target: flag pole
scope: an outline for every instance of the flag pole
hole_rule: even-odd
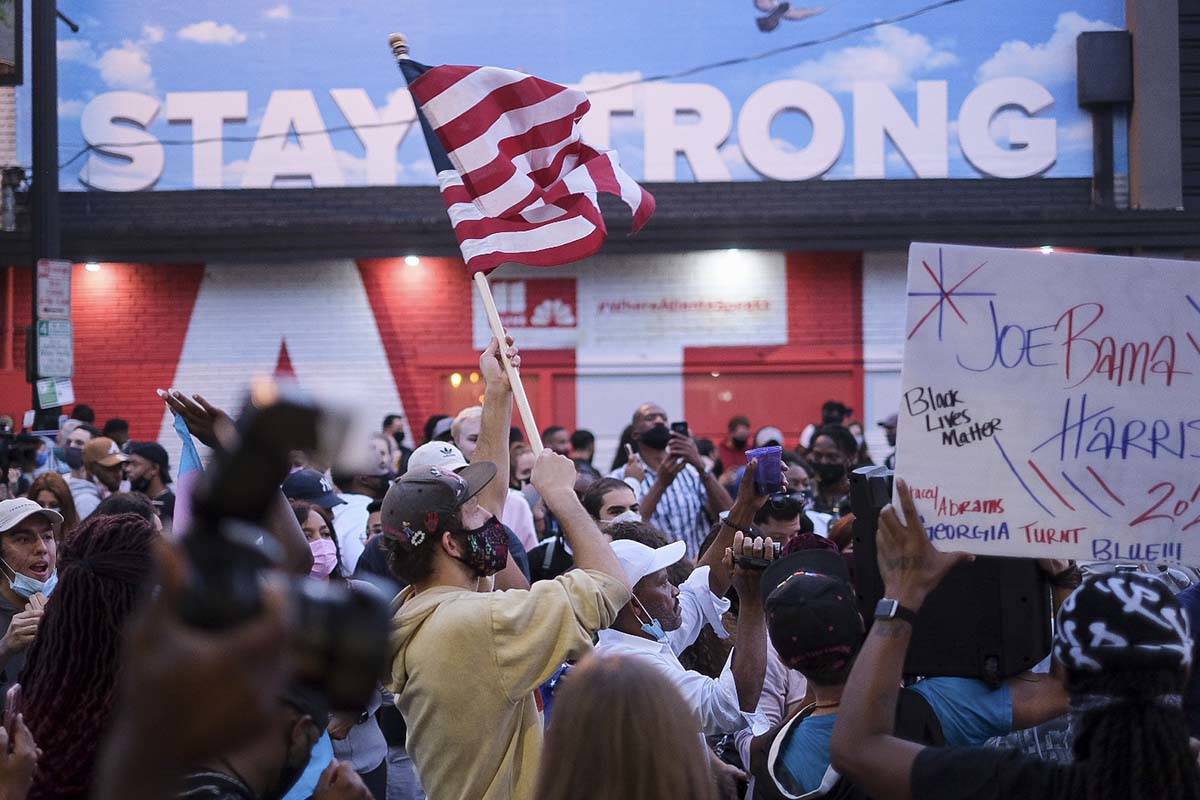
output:
[[[528,438],[536,454],[540,453],[543,448],[541,437],[519,373],[508,358],[505,345],[506,334],[501,320],[486,276],[481,272],[475,272],[474,281],[480,295],[493,334],[500,345],[500,355],[511,385],[516,405]]]
[[[506,351],[506,334],[489,285],[483,272],[475,272],[474,280],[484,306],[492,332],[499,344],[500,356],[511,386],[518,411],[527,436],[536,453],[540,453],[543,448],[542,440],[519,373],[509,360]],[[398,64],[409,58],[409,48],[405,35],[398,33],[391,33],[388,38],[389,45]]]

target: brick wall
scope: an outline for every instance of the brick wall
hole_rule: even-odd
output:
[[[126,264],[106,263],[98,272],[88,272],[79,264],[73,271],[72,308],[75,330],[75,389],[77,399],[94,407],[99,425],[114,415],[129,419],[132,438],[154,438],[158,435],[163,406],[152,390],[171,387],[204,269],[201,265]]]
[[[397,259],[360,260],[359,269],[397,385],[401,387],[405,406],[415,434],[428,416],[436,412],[453,414],[456,410],[441,408],[441,388],[436,378],[446,373],[472,369],[470,280],[461,262],[451,259],[423,258],[416,266]]]
[[[99,272],[88,272],[79,264],[73,270],[72,312],[75,329],[75,371],[73,379],[77,400],[93,406],[99,424],[114,415],[129,419],[134,438],[157,438],[163,406],[152,393],[154,388],[171,386],[203,271],[199,265],[104,264]],[[30,389],[24,378],[25,329],[30,319],[32,271],[18,268],[15,272],[13,371],[0,374],[0,410],[17,418],[30,406]]]
[[[251,375],[276,371],[286,350],[287,369],[307,388],[320,389],[352,382],[373,428],[382,412],[403,411],[416,437],[430,413],[451,413],[476,396],[467,378],[477,370],[479,322],[472,310],[473,286],[459,260],[424,257],[414,266],[400,258],[284,264],[145,265],[105,263],[98,273],[75,267],[76,397],[94,406],[100,421],[117,414],[130,419],[135,437],[157,438],[172,445],[168,422],[153,389],[176,386],[234,409]],[[567,275],[578,284],[578,347],[546,342],[540,350],[526,343],[524,372],[539,424],[593,427],[599,436],[615,436],[635,405],[650,397],[672,405],[672,415],[688,418],[697,434],[719,435],[731,413],[750,413],[756,425],[778,424],[793,438],[831,396],[863,409],[863,269],[859,253],[741,254],[741,264],[712,253],[628,258],[599,257],[563,270],[506,270],[506,281]],[[600,305],[627,298],[738,299],[750,281],[775,310],[759,313],[699,311],[694,322],[677,310],[668,321],[676,327],[653,335],[641,327],[667,324],[654,313],[616,314],[598,312]],[[23,327],[28,321],[29,272],[20,272],[15,294],[18,330],[14,343],[15,369],[0,388],[0,411],[19,413],[28,407],[28,388],[23,379]],[[673,362],[655,349],[674,342]],[[450,378],[457,372],[465,383],[452,391]],[[662,388],[672,381],[677,385],[676,400]],[[614,411],[602,420],[595,403]]]

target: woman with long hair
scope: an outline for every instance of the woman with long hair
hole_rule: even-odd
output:
[[[47,472],[33,481],[26,495],[43,507],[57,511],[63,516],[63,522],[59,530],[59,541],[62,542],[66,535],[79,524],[79,518],[71,492],[64,478],[56,472]]]
[[[98,747],[108,727],[119,669],[123,627],[146,591],[154,563],[153,549],[160,536],[146,520],[134,514],[95,517],[84,522],[64,544],[58,567],[59,581],[46,606],[44,617],[21,674],[14,711],[22,713],[42,753],[29,797],[34,800],[86,797],[91,789]]]
[[[313,553],[313,565],[310,573],[312,577],[324,580],[345,580],[341,565],[341,554],[332,514],[322,506],[311,502],[293,499],[289,501],[293,511]]]
[[[682,733],[696,728],[696,723],[678,689],[652,668],[631,658],[588,656],[568,673],[556,695],[553,717],[546,736],[536,797],[540,800],[575,800],[579,798],[621,798],[625,800],[659,800],[663,798],[687,798],[691,800],[716,800],[715,782],[701,736]]]

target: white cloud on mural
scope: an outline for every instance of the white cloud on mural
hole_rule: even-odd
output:
[[[81,100],[68,100],[58,99],[58,113],[60,118],[66,118],[70,119],[79,118],[86,103]]]
[[[827,53],[819,58],[803,62],[789,71],[791,77],[812,82],[835,91],[848,92],[856,81],[881,81],[894,90],[911,89],[918,77],[958,63],[958,58],[954,53],[936,46],[925,36],[894,25],[874,29],[871,44],[851,46]]]
[[[60,62],[75,62],[91,64],[96,60],[96,54],[90,42],[84,39],[65,39],[57,41],[57,57]]]
[[[218,23],[212,20],[206,20],[183,27],[177,31],[177,36],[181,39],[202,44],[212,44],[229,46],[246,42],[246,35],[230,24],[224,23]]]
[[[1026,77],[1047,85],[1067,83],[1074,79],[1076,67],[1076,39],[1080,33],[1088,31],[1117,30],[1115,26],[1107,22],[1087,19],[1075,11],[1061,13],[1056,21],[1054,31],[1048,40],[1034,44],[1019,40],[1011,40],[1003,43],[993,55],[979,67],[976,73],[976,81],[981,82],[1002,77]]]
[[[153,91],[155,87],[151,66],[149,62],[147,49],[139,43],[126,40],[119,48],[109,49],[102,54],[96,63],[102,79],[106,85],[112,88],[145,91]]]
[[[280,21],[291,19],[291,9],[286,3],[282,3],[266,10],[262,13],[265,19]]]
[[[124,40],[120,47],[107,49],[95,62],[90,62],[91,47],[82,50],[70,51],[73,56],[77,56],[96,68],[105,84],[111,88],[153,92],[155,87],[149,56],[150,47],[163,41],[165,37],[165,30],[160,26],[145,23],[142,28],[142,37],[136,41]],[[60,59],[62,51],[60,42]]]

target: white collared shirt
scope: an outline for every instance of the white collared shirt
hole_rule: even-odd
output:
[[[730,609],[731,602],[727,599],[718,597],[711,592],[709,585],[710,567],[706,565],[695,569],[685,582],[679,586],[682,622],[678,629],[666,633],[674,654],[679,655],[696,641],[705,624],[710,625],[720,638],[726,639],[729,635],[722,625],[721,616]]]
[[[619,655],[638,659],[657,670],[679,690],[689,708],[693,711],[697,724],[697,730],[705,735],[720,735],[733,733],[751,724],[752,716],[741,712],[735,684],[731,673],[716,679],[685,669],[673,651],[670,641],[661,643],[644,637],[631,635],[610,628],[599,631],[599,641],[594,651],[601,656]]]

